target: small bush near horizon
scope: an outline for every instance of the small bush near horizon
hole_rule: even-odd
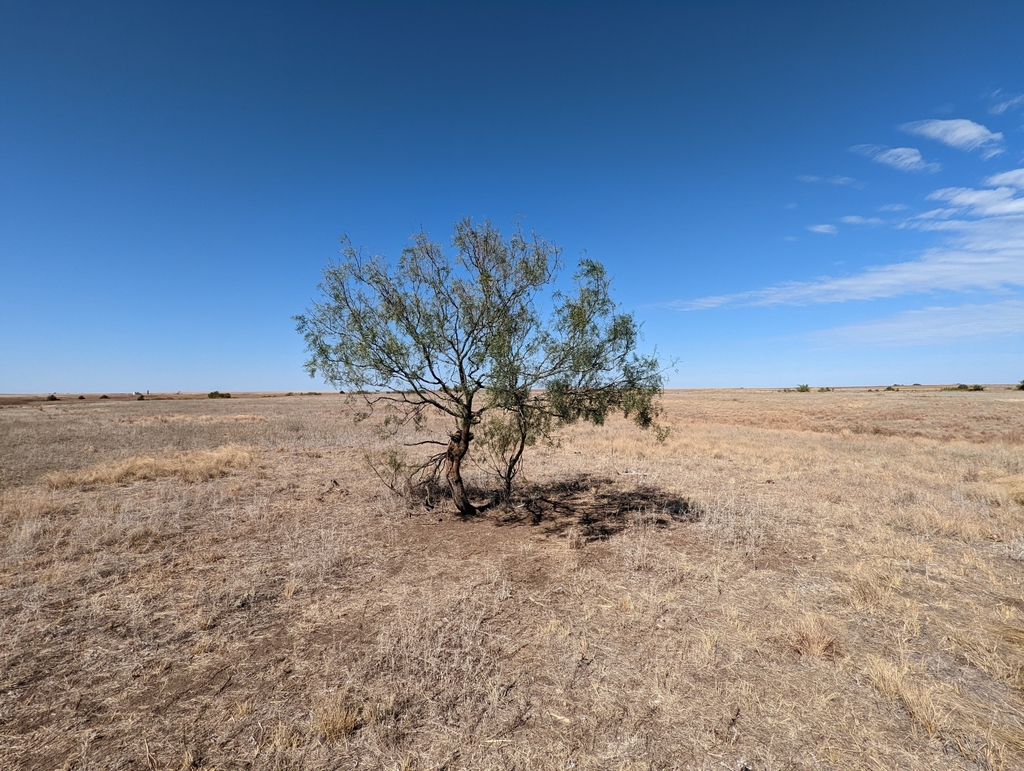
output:
[[[99,397],[101,399],[109,399],[109,396],[105,394],[104,394]]]
[[[227,398],[231,398],[231,394],[227,392],[223,393],[215,390],[208,394],[208,398],[212,399]]]
[[[820,387],[817,392],[822,393],[831,392],[834,390],[830,387]]]
[[[983,385],[976,384],[968,386],[967,384],[959,383],[955,386],[942,388],[943,391],[965,391],[980,392],[985,390]]]
[[[145,400],[145,395],[141,394],[137,397],[138,402],[139,401]]]
[[[893,391],[899,391],[899,388],[895,386],[888,386],[883,390],[892,392]]]
[[[798,392],[810,392],[810,388],[808,384],[799,384],[795,390]]]
[[[45,401],[59,401],[59,398],[54,394],[50,394],[46,397]]]
[[[1016,390],[1020,390],[1024,391],[1024,380],[1023,380],[1013,389]]]

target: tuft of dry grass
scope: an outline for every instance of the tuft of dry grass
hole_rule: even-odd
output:
[[[360,717],[361,711],[357,706],[352,705],[345,696],[338,694],[333,694],[323,698],[314,710],[312,720],[314,730],[326,743],[332,743],[344,740],[361,727]]]
[[[823,619],[813,614],[806,616],[798,622],[793,631],[793,637],[792,646],[798,655],[810,658],[825,657],[834,658],[840,654],[841,650],[839,643],[835,636],[828,631],[828,623]]]

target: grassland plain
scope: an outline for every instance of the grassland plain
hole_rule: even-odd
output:
[[[447,508],[397,496],[366,471],[364,454],[379,442],[339,396],[132,401],[87,399],[17,404],[0,410],[0,767],[15,769],[751,769],[1024,769],[1024,392],[905,390],[792,393],[745,391],[670,392],[664,402],[672,436],[662,445],[625,422],[575,427],[527,456],[520,499],[465,522]],[[466,475],[479,490],[492,486],[483,468]]]

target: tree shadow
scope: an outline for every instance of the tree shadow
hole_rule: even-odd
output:
[[[700,505],[690,499],[672,495],[654,486],[643,486],[629,490],[622,490],[610,479],[584,474],[570,480],[540,485],[530,485],[519,489],[511,501],[488,506],[482,512],[498,526],[525,526],[538,527],[547,535],[564,535],[573,527],[585,541],[603,540],[622,532],[627,525],[630,513],[639,512],[646,515],[651,526],[665,528],[673,522],[697,522],[704,516]]]

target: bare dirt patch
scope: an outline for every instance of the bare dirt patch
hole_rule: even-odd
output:
[[[1024,394],[988,392],[790,393],[676,392],[665,399],[673,434],[664,445],[624,423],[572,429],[528,456],[521,497],[469,521],[454,516],[444,500],[427,505],[396,496],[367,474],[362,455],[376,442],[338,397],[29,404],[0,409],[0,767],[33,769],[368,768],[1012,769],[1024,767],[1024,511],[1018,496],[1024,476]],[[482,492],[493,486],[480,467],[466,481]]]

